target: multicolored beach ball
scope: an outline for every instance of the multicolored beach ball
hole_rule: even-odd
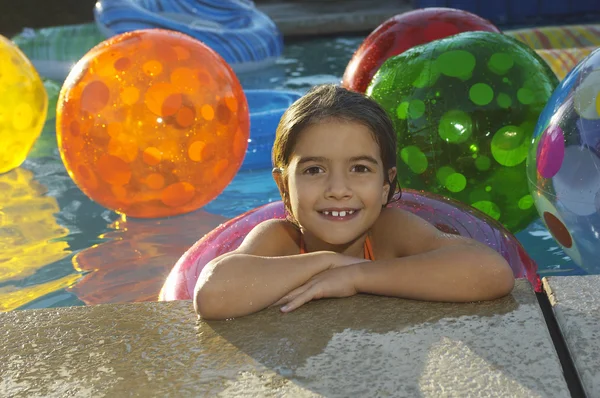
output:
[[[553,94],[541,115],[534,134],[534,143],[529,152],[527,162],[527,174],[532,195],[539,213],[546,226],[556,240],[575,263],[591,273],[600,273],[600,179],[600,49],[594,51],[570,72]]]

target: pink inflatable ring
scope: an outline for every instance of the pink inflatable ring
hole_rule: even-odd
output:
[[[451,199],[445,198],[434,194],[407,189],[403,189],[402,198],[387,205],[407,210],[423,218],[444,232],[469,237],[485,244],[498,252],[508,261],[516,278],[527,278],[536,292],[541,292],[541,282],[537,272],[537,266],[514,236],[498,222],[476,209]],[[196,242],[177,262],[164,283],[159,296],[159,301],[187,300],[192,298],[196,282],[203,267],[214,258],[238,248],[247,234],[258,224],[268,219],[285,218],[284,204],[280,200],[247,212],[221,225]]]

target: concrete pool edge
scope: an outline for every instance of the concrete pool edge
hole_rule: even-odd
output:
[[[295,313],[283,315],[273,308],[251,316],[223,322],[197,322],[190,302],[146,303],[56,308],[16,311],[0,314],[4,339],[0,344],[0,359],[5,365],[0,370],[0,390],[12,396],[46,395],[111,396],[128,393],[159,395],[166,393],[280,396],[347,396],[351,394],[406,396],[437,396],[441,393],[463,396],[470,392],[510,396],[569,396],[569,390],[535,295],[527,281],[518,280],[512,295],[490,302],[461,304],[431,303],[363,295],[345,299],[314,302]]]
[[[555,276],[543,278],[543,285],[559,329],[583,390],[588,397],[600,396],[600,369],[597,365],[597,359],[600,355],[600,299],[597,294],[600,289],[600,275],[588,275],[584,276]]]

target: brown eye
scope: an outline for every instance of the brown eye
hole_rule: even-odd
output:
[[[304,174],[313,175],[318,174],[324,172],[321,167],[313,166],[308,168],[304,171]]]
[[[352,171],[360,173],[366,173],[371,171],[367,166],[358,164],[360,165],[357,165],[353,166]]]

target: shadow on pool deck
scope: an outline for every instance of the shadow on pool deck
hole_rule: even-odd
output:
[[[544,396],[569,397],[569,391],[535,296],[526,280],[519,280],[511,295],[495,301],[460,304],[423,302],[365,295],[345,299],[315,301],[285,316],[274,308],[231,321],[196,322],[191,302],[147,303],[16,311],[0,314],[1,335],[0,354],[0,390],[12,397],[38,395],[115,396],[134,395],[163,396],[169,394],[180,396],[216,395],[237,396],[395,396],[404,397],[473,396],[499,396],[522,397]]]

